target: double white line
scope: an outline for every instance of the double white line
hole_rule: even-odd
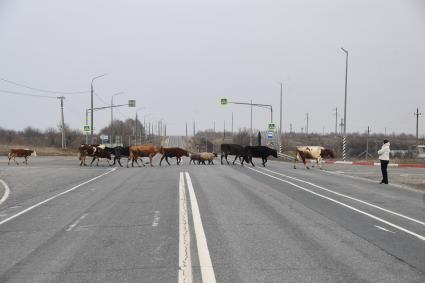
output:
[[[188,212],[188,203],[185,184],[187,184],[190,200],[191,209],[198,254],[201,273],[202,278],[202,282],[216,282],[214,271],[209,252],[206,238],[202,223],[197,200],[193,187],[191,179],[188,172],[180,172],[179,191],[179,260],[178,283],[190,283],[193,281],[191,256],[190,243],[190,232]]]

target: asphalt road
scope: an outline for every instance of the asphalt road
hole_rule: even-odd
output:
[[[4,158],[0,158],[0,177],[10,187],[10,195],[0,206],[0,282],[246,282],[425,282],[425,207],[420,192],[370,182],[320,170],[292,169],[291,164],[270,161],[265,169],[261,167],[222,165],[217,159],[215,165],[188,165],[188,159],[183,159],[182,166],[172,165],[139,168],[79,167],[76,158],[48,158],[36,157],[30,166],[7,166]],[[168,141],[170,146],[182,141],[175,138]]]

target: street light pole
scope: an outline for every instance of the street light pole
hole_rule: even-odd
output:
[[[94,92],[93,85],[94,80],[95,80],[106,75],[107,74],[103,74],[99,76],[93,78],[91,82],[91,130],[90,128],[91,136],[91,141],[92,145],[94,143],[93,136],[93,129],[94,125],[93,121],[94,117],[93,104],[93,96]]]
[[[345,49],[341,47],[341,48],[344,52],[346,55],[346,63],[345,82],[345,90],[344,109],[344,123],[343,142],[343,159],[345,162],[346,156],[346,124],[347,126],[346,117],[347,99],[347,87],[348,69],[348,51]]]
[[[125,93],[123,92],[119,92],[114,94],[111,96],[111,124],[110,143],[112,147],[113,128],[113,100],[114,96],[119,95]]]

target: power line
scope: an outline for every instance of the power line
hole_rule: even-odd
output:
[[[58,97],[54,96],[40,95],[32,94],[17,92],[6,90],[0,89],[0,92],[4,93],[17,95],[24,96],[38,97],[47,98],[52,98],[56,99]]]
[[[0,77],[0,80],[14,85],[32,90],[41,92],[57,94],[61,94],[65,95],[70,94],[81,94],[88,93],[91,91],[80,91],[66,92],[60,91],[48,90],[37,88],[22,84]]]

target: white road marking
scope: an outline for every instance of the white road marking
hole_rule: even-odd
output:
[[[356,201],[361,203],[375,208],[386,212],[400,217],[411,221],[425,226],[425,222],[415,219],[399,213],[392,211],[376,205],[367,202],[350,196],[333,191],[310,182],[306,181],[290,176],[283,174],[267,169],[264,168],[264,170],[268,171],[281,176],[298,181],[304,183],[308,184],[317,188],[328,192],[339,196],[347,198],[351,200]]]
[[[78,225],[78,223],[84,219],[88,214],[87,212],[86,214],[84,214],[79,218],[72,224],[69,227],[66,231],[71,231],[74,227]]]
[[[183,172],[180,172],[179,189],[179,259],[178,282],[181,283],[191,283],[193,279],[192,276],[192,269],[190,247],[190,232],[188,218],[187,202],[185,186],[184,177]]]
[[[154,227],[158,226],[160,219],[160,211],[155,211],[154,218],[153,223],[152,221],[152,226]]]
[[[197,200],[191,180],[188,172],[185,172],[191,204],[194,227],[196,237],[197,247],[202,278],[202,281],[212,283],[216,282],[214,271],[208,248],[207,242],[201,219],[199,208]]]
[[[5,190],[5,191],[1,199],[0,200],[0,205],[7,199],[10,193],[10,190],[7,184],[7,183],[0,179],[0,182],[3,186]]]
[[[66,194],[80,187],[100,178],[116,170],[116,168],[114,168],[100,175],[73,187],[63,192],[57,194],[45,200],[31,206],[15,214],[8,218],[1,221],[0,220],[0,225],[1,225],[8,222],[13,219],[30,211],[37,207],[41,206],[41,205],[50,201],[57,198],[58,197]]]
[[[284,182],[300,189],[304,191],[308,192],[312,194],[328,200],[335,203],[350,209],[364,215],[397,229],[413,236],[423,241],[425,241],[425,237],[407,229],[392,223],[376,216],[351,206],[339,201],[326,196],[315,192],[296,184],[291,182],[274,176],[258,170],[248,167],[244,167],[251,170],[267,176],[274,179]]]
[[[383,227],[376,225],[374,225],[375,227],[384,231],[389,232],[395,234],[395,232],[389,230]]]

